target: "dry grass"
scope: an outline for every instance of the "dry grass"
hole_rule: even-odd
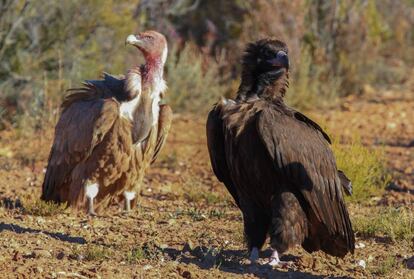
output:
[[[380,195],[383,191],[390,178],[385,166],[384,154],[380,149],[372,150],[364,146],[358,137],[354,137],[350,143],[344,144],[339,143],[338,139],[334,139],[333,149],[338,167],[338,169],[342,170],[352,182],[353,186],[353,194],[349,199],[354,202],[367,200],[371,197]]]
[[[357,215],[353,221],[354,228],[358,235],[365,237],[385,237],[389,238],[393,241],[409,241],[413,239],[414,235],[414,214],[412,209],[404,207],[396,208],[389,207],[391,208],[385,208],[378,210],[374,210],[368,215]]]
[[[390,255],[388,256],[387,256],[382,260],[380,264],[373,266],[368,268],[369,272],[376,277],[378,276],[383,277],[390,276],[390,273],[394,271],[396,269],[400,268],[401,264],[394,255]]]
[[[33,201],[23,201],[23,210],[26,214],[38,216],[52,216],[60,214],[65,213],[67,209],[67,207],[66,203],[60,204],[55,203],[51,202],[46,202],[42,200],[37,200]]]
[[[99,246],[97,245],[89,244],[85,246],[87,247],[79,247],[75,246],[72,250],[72,257],[79,260],[94,261],[98,261],[106,259],[110,257],[112,253],[109,248]]]

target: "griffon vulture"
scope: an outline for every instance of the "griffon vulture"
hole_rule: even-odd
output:
[[[354,250],[354,235],[342,191],[351,192],[351,183],[342,172],[338,171],[333,153],[330,148],[330,139],[320,126],[301,113],[287,106],[283,99],[288,85],[289,69],[288,48],[283,42],[273,39],[262,39],[247,46],[242,63],[242,80],[235,100],[223,99],[216,104],[209,114],[207,122],[207,138],[210,157],[213,170],[218,179],[223,182],[242,212],[244,223],[244,230],[252,263],[256,261],[268,234],[273,251],[269,264],[274,265],[280,264],[279,254],[296,245],[301,245],[308,252],[321,250],[331,255],[341,257]]]
[[[125,199],[125,210],[130,211],[131,201],[136,202],[136,196],[140,188],[146,170],[154,160],[165,142],[172,118],[172,112],[169,106],[159,104],[167,87],[163,77],[163,69],[167,56],[167,42],[163,35],[154,31],[147,31],[136,35],[129,35],[125,43],[135,46],[144,56],[145,64],[131,68],[124,77],[119,78],[105,73],[103,79],[86,81],[82,88],[72,89],[63,102],[61,115],[55,129],[55,136],[42,188],[42,199],[46,201],[65,202],[78,209],[87,208],[89,214],[94,215],[95,210],[105,208],[112,199]]]

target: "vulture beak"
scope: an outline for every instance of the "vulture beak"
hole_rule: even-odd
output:
[[[143,41],[136,37],[138,36],[134,35],[130,34],[132,35],[130,35],[126,38],[125,45],[129,44],[130,45],[136,46],[137,47],[141,47],[143,42]]]
[[[289,70],[289,61],[287,53],[284,51],[278,51],[278,52],[275,58],[268,60],[268,61],[272,66],[280,68],[287,68],[285,69]]]

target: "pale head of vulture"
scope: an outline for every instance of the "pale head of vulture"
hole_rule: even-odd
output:
[[[285,43],[276,39],[271,39],[264,39],[248,44],[246,48],[245,53],[242,59],[242,78],[240,87],[238,93],[238,99],[241,100],[257,97],[266,97],[273,98],[279,96],[283,97],[288,86],[289,70],[289,66],[288,49]]]
[[[129,35],[127,38],[125,43],[137,47],[143,54],[147,63],[160,63],[164,64],[166,60],[167,56],[167,42],[165,37],[161,34],[155,31],[148,31],[142,32],[136,35]]]

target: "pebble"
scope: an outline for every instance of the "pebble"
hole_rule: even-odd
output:
[[[22,259],[23,257],[21,253],[17,251],[14,253],[13,260],[14,261],[18,261]]]
[[[143,270],[148,270],[153,268],[152,265],[147,264],[147,266],[146,264],[143,268]]]
[[[357,249],[361,249],[366,247],[366,245],[364,243],[360,242],[356,244],[355,247]]]
[[[58,253],[56,257],[57,257],[57,259],[61,260],[65,258],[65,256],[66,256],[64,252],[62,252],[62,251]]]
[[[38,265],[35,269],[35,272],[40,273],[44,272],[43,271],[43,268],[39,266]]]
[[[363,260],[359,260],[358,262],[358,266],[362,267],[364,270],[366,267],[366,262]]]

